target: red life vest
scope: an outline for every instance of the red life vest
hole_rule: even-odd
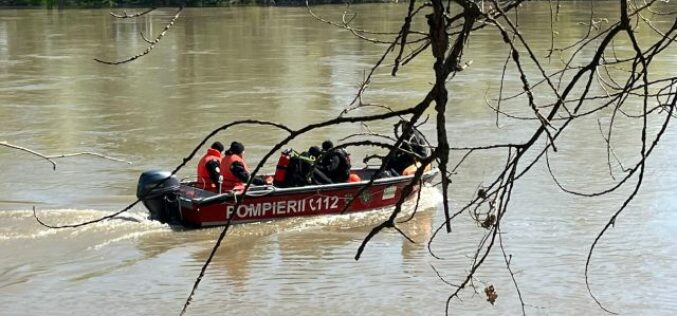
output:
[[[222,158],[221,154],[217,149],[209,148],[206,154],[202,157],[197,165],[197,182],[199,186],[207,190],[216,191],[216,185],[211,179],[207,170],[206,165],[208,161],[214,160],[221,163]]]
[[[220,169],[223,176],[222,191],[239,190],[243,190],[245,183],[235,176],[231,171],[231,167],[234,162],[240,162],[244,167],[247,172],[249,172],[249,168],[247,164],[242,157],[236,154],[225,155],[221,161]]]

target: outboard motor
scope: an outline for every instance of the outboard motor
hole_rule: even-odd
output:
[[[149,211],[151,220],[156,220],[162,223],[176,223],[180,219],[178,198],[178,194],[180,187],[180,183],[177,178],[167,171],[161,171],[154,170],[143,172],[141,175],[138,182],[136,195],[143,203]]]

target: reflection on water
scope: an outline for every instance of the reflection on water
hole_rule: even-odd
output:
[[[115,305],[117,300],[110,293],[135,293],[133,298],[125,296],[129,304],[117,310],[145,314],[161,314],[175,312],[197,272],[209,254],[220,229],[178,230],[145,219],[145,213],[134,211],[127,216],[137,221],[115,220],[94,224],[79,230],[50,230],[35,224],[30,211],[0,211],[0,220],[8,225],[0,228],[0,243],[5,251],[16,255],[0,259],[2,280],[0,286],[6,293],[2,300],[9,314],[22,314],[28,312],[27,307],[16,303],[24,299],[40,299],[40,304],[31,305],[30,313],[47,312],[63,301],[72,302],[78,295],[81,302],[59,309],[57,313],[85,313],[98,304]],[[364,278],[365,274],[352,270],[354,250],[371,226],[387,218],[388,210],[331,217],[320,217],[233,226],[208,271],[207,278],[199,296],[207,295],[206,301],[216,300],[244,313],[258,307],[257,298],[268,296],[290,302],[288,308],[300,303],[299,299],[315,295],[305,289],[295,295],[286,291],[287,287],[314,286],[326,296],[352,288],[353,281]],[[383,234],[389,243],[400,245],[402,251],[389,254],[390,261],[405,266],[424,264],[422,253],[433,224],[433,216],[440,200],[438,192],[431,188],[413,220],[401,226],[417,243],[413,245],[394,234]],[[43,220],[54,223],[80,221],[100,215],[97,211],[52,210],[44,212]],[[196,301],[197,314],[213,310],[214,306]],[[313,279],[317,276],[334,279],[331,283],[308,281],[309,276]],[[152,299],[150,306],[135,306],[148,299]],[[380,257],[365,260],[379,266]],[[411,215],[412,207],[407,206],[404,215]],[[274,281],[279,283],[277,290],[269,285]],[[239,304],[243,298],[252,304]],[[172,298],[171,304],[165,305],[168,296]]]
[[[0,148],[0,290],[0,314],[111,314],[165,315],[178,313],[220,229],[178,231],[148,220],[141,206],[126,214],[136,221],[114,220],[74,230],[47,230],[35,224],[30,209],[33,204],[48,223],[65,224],[94,218],[134,201],[135,183],[143,169],[173,169],[207,132],[228,121],[247,118],[275,120],[295,128],[335,116],[351,100],[364,73],[386,48],[363,42],[309,18],[304,8],[187,8],[180,21],[149,56],[126,66],[111,67],[90,61],[93,57],[117,59],[142,51],[147,45],[137,33],[157,34],[174,10],[160,9],[141,21],[113,20],[105,10],[0,10],[0,139],[49,154],[96,151],[135,163],[131,166],[84,156],[59,161],[57,170],[38,158]],[[450,289],[429,266],[433,265],[444,278],[454,283],[465,276],[484,230],[464,215],[452,227],[454,234],[440,234],[430,247],[443,261],[429,256],[425,242],[441,222],[438,192],[427,192],[427,208],[400,228],[417,243],[411,243],[394,231],[386,231],[371,241],[359,263],[352,260],[361,241],[386,213],[354,218],[326,218],[237,226],[228,235],[198,291],[189,311],[197,315],[218,312],[271,315],[440,315]],[[505,244],[530,315],[601,314],[586,293],[582,275],[588,246],[627,190],[599,198],[576,198],[558,191],[544,165],[540,164],[519,181],[502,227]],[[675,198],[675,134],[671,130],[651,160],[641,193],[604,239],[593,258],[591,274],[592,288],[612,309],[633,315],[668,315],[677,310],[675,256]],[[448,131],[451,143],[461,146],[480,145],[522,139],[536,123],[503,119],[498,123],[481,96],[497,87],[507,48],[495,35],[482,31],[472,38],[467,53],[476,63],[449,83]],[[568,187],[587,190],[603,188],[614,182],[603,159],[607,149],[599,134],[596,117],[572,129],[551,158],[557,178]],[[430,56],[424,54],[392,78],[387,69],[377,74],[365,98],[397,109],[417,102],[433,82]],[[477,290],[492,283],[500,295],[495,307],[469,289],[453,306],[453,314],[519,314],[520,305],[499,253],[493,253],[476,275]],[[475,158],[454,176],[450,190],[453,210],[467,202],[505,159],[504,153],[494,152]],[[269,128],[246,126],[218,135],[219,141],[241,140],[247,147],[247,158],[254,163],[283,135]],[[360,5],[354,24],[378,31],[398,31],[406,5]],[[520,24],[540,57],[549,49],[548,3],[525,5]],[[573,41],[587,31],[579,24],[588,20],[587,3],[563,7],[556,41],[560,47]],[[623,160],[635,158],[638,126],[635,120],[618,118],[616,150]],[[361,126],[349,125],[325,128],[290,145],[301,149],[353,133]],[[670,74],[676,66],[674,58],[655,60],[656,74]],[[523,102],[503,103],[503,109],[519,116],[526,112]],[[317,13],[340,17],[344,6],[321,6]],[[613,5],[596,5],[595,16],[617,16]],[[378,122],[369,127],[375,131],[389,132],[393,122]],[[520,88],[519,77],[508,77],[505,88]],[[356,162],[369,152],[360,147],[351,152]],[[193,163],[178,176],[192,177]],[[554,58],[547,70],[562,66]],[[433,135],[430,125],[422,127],[425,134]],[[673,22],[656,20],[657,28]],[[640,42],[649,34],[640,29]],[[673,2],[662,8],[674,11]]]

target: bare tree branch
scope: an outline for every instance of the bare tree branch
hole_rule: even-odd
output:
[[[154,48],[156,44],[160,42],[160,41],[174,24],[179,17],[183,9],[183,6],[180,6],[177,11],[171,20],[165,26],[162,32],[153,40],[149,40],[142,34],[143,39],[150,44],[144,51],[140,53],[124,59],[116,61],[108,61],[96,58],[93,59],[100,63],[111,65],[118,65],[126,63],[133,61],[150,53]]]
[[[125,9],[121,15],[111,12],[109,12],[110,15],[114,17],[123,19],[130,18],[134,18],[142,16],[147,14],[157,9],[155,6],[144,11],[138,13],[132,14],[128,14]]]
[[[0,146],[6,147],[23,151],[34,155],[44,159],[51,163],[53,167],[53,170],[56,170],[56,163],[49,157],[42,154],[38,152],[21,146],[15,145],[10,144],[5,141],[0,141]]]
[[[51,163],[54,171],[56,168],[56,164],[55,159],[66,158],[77,156],[84,155],[92,156],[108,160],[130,164],[132,164],[132,162],[94,152],[81,152],[64,154],[50,155],[45,155],[34,150],[24,147],[8,143],[5,141],[0,141],[0,146],[15,149],[29,153],[44,159]]]

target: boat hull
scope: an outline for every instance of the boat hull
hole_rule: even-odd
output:
[[[174,198],[165,198],[163,205],[164,209],[156,210],[149,209],[152,217],[154,212],[170,215],[163,218],[154,218],[173,225],[188,227],[205,227],[276,220],[281,219],[363,212],[395,205],[402,195],[403,188],[411,182],[413,176],[400,176],[375,180],[373,185],[361,192],[367,181],[326,185],[320,185],[291,188],[278,188],[271,186],[254,187],[246,194],[228,192],[223,194],[215,194],[201,189],[189,184],[182,184]],[[438,171],[434,169],[425,173],[422,182],[414,186],[408,199],[414,197],[420,188],[420,184],[431,181]]]

